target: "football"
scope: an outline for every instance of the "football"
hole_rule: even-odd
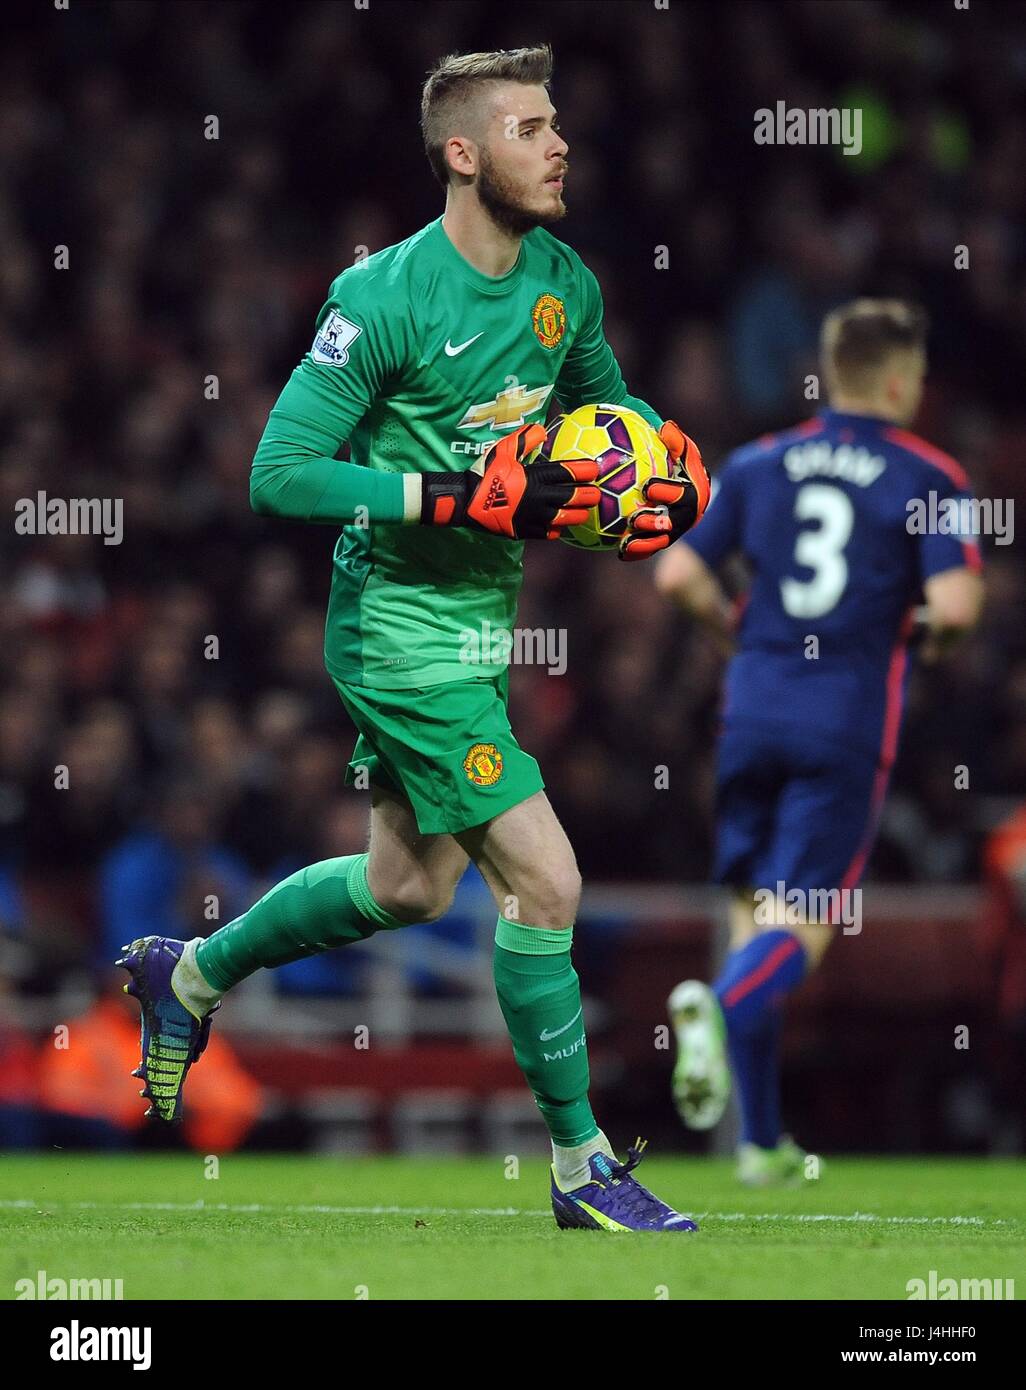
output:
[[[626,529],[628,516],[645,501],[641,488],[653,476],[668,478],[674,466],[655,428],[637,412],[620,405],[600,404],[583,406],[551,421],[545,439],[532,456],[532,461],[566,461],[583,458],[594,459],[600,464],[596,483],[601,493],[600,503],[590,513],[587,523],[567,528],[562,539],[569,544],[589,550],[615,549]]]

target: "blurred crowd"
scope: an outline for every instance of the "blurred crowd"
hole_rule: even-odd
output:
[[[442,211],[418,135],[418,97],[424,71],[446,52],[550,40],[556,53],[554,98],[569,147],[568,216],[558,230],[597,272],[606,297],[608,331],[630,387],[697,438],[711,467],[746,437],[808,417],[818,326],[825,310],[859,293],[912,294],[932,313],[932,374],[920,431],[965,463],[980,495],[1022,499],[1026,362],[1026,26],[1021,8],[830,0],[767,4],[576,0],[502,7],[463,0],[265,4],[193,2],[7,7],[8,39],[0,64],[0,499],[4,597],[0,612],[0,921],[58,965],[97,965],[142,929],[192,936],[243,910],[268,883],[306,862],[364,847],[367,793],[341,788],[355,735],[322,668],[322,632],[335,530],[261,520],[248,507],[248,469],[271,404],[308,344],[328,283],[358,255],[400,241]],[[524,665],[512,672],[513,726],[537,758],[587,879],[703,882],[711,858],[710,793],[720,671],[717,654],[655,595],[648,567],[539,544],[528,548],[520,626],[566,629],[567,674]],[[990,601],[981,630],[946,668],[915,677],[903,751],[872,874],[901,882],[974,880],[995,814],[1026,788],[1026,574],[1014,548],[985,547]],[[782,99],[801,107],[860,105],[864,152],[754,144],[753,111]],[[14,534],[15,503],[38,496],[123,498],[124,539]],[[955,789],[957,764],[970,766],[970,792]],[[969,268],[954,269],[957,245],[969,246]]]

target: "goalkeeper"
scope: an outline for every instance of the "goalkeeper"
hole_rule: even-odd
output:
[[[553,1149],[552,1202],[558,1224],[612,1230],[695,1228],[633,1178],[641,1145],[621,1163],[591,1113],[586,1039],[571,943],[581,884],[574,854],[544,792],[538,765],[515,741],[507,715],[508,672],[502,661],[461,661],[467,626],[513,629],[524,541],[556,539],[598,502],[594,461],[523,465],[542,438],[550,404],[623,403],[652,421],[677,464],[677,481],[652,481],[620,544],[628,561],[664,548],[698,519],[708,499],[708,481],[693,443],[628,392],[603,332],[599,284],[575,253],[540,225],[561,218],[567,150],[548,93],[552,54],[546,47],[448,57],[429,75],[422,94],[422,127],[428,158],[446,193],[445,214],[415,234],[338,275],[318,316],[314,341],[273,407],[253,462],[250,498],[257,513],[339,526],[325,636],[325,664],[359,733],[347,781],[365,768],[371,792],[369,851],[312,864],[273,888],[245,914],[202,941],[141,937],[122,957],[143,1010],[142,1077],[153,1114],[178,1119],[185,1073],[203,1050],[220,997],[253,972],[444,915],[469,859],[477,865],[500,907],[493,958],[496,988],[516,1058],[550,1131]],[[348,440],[352,462],[337,457]]]

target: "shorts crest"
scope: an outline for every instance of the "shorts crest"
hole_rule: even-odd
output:
[[[491,786],[499,781],[503,773],[503,756],[494,743],[476,743],[469,748],[462,765],[468,780],[478,786]]]

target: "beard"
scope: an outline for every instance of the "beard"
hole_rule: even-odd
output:
[[[498,171],[487,152],[482,151],[480,168],[477,184],[478,197],[482,206],[497,226],[513,235],[523,236],[537,226],[558,220],[564,216],[566,209],[562,204],[553,212],[538,212],[525,205],[512,181]]]

